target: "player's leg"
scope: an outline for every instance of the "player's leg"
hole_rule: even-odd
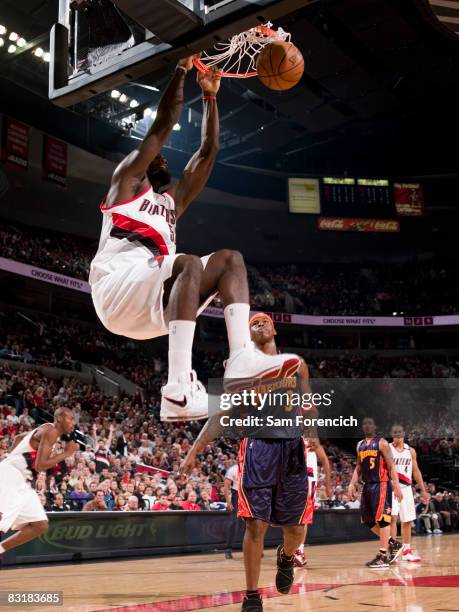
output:
[[[402,549],[402,545],[397,539],[397,519],[400,513],[400,504],[395,495],[392,492],[391,526],[390,524],[390,536],[388,544],[388,554],[390,563],[393,564],[397,559],[401,553]]]
[[[45,534],[48,530],[49,524],[47,520],[42,520],[38,521],[32,522],[19,526],[21,527],[11,536],[0,543],[0,554],[32,540]]]
[[[200,286],[203,269],[200,258],[192,255],[180,255],[175,259],[171,277],[164,282],[163,306],[165,319],[168,323],[169,335],[168,370],[168,381],[162,391],[161,412],[161,419],[170,421],[186,418],[198,419],[207,417],[207,395],[197,384],[197,379],[192,367],[192,349],[200,297]]]
[[[258,586],[261,567],[261,562],[264,546],[264,541],[266,532],[269,526],[267,522],[255,519],[246,519],[246,525],[243,543],[243,551],[247,593],[243,603],[242,610],[245,611],[253,610],[254,611],[263,609],[261,598],[258,590]]]
[[[229,358],[226,365],[225,378],[244,379],[263,377],[265,373],[269,372],[272,378],[294,375],[298,369],[300,364],[299,358],[295,355],[284,354],[280,355],[265,355],[254,350],[251,342],[248,322],[250,310],[247,271],[242,255],[236,251],[226,249],[215,252],[211,255],[203,272],[200,292],[202,301],[217,290],[224,307],[224,313],[228,336],[229,348]]]
[[[306,567],[307,563],[306,557],[304,551],[305,546],[307,537],[308,523],[304,527],[304,536],[301,543],[295,552],[295,565],[298,567]]]
[[[414,498],[411,488],[405,487],[403,489],[403,498],[400,507],[401,533],[402,535],[402,560],[410,562],[419,562],[423,559],[415,552],[413,552],[411,545],[411,533],[412,523],[416,518],[416,514]]]

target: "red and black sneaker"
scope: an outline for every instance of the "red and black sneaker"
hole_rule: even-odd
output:
[[[388,568],[390,563],[388,555],[381,552],[379,552],[373,560],[366,563],[367,567],[371,568],[372,569],[384,569]]]

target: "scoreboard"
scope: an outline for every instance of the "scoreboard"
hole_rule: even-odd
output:
[[[323,203],[332,206],[349,205],[353,205],[361,207],[367,207],[382,206],[387,207],[392,205],[393,200],[389,179],[354,178],[324,177],[322,180],[322,187]],[[374,208],[370,213],[375,213]]]
[[[332,218],[394,219],[398,216],[422,216],[424,212],[424,202],[421,184],[395,183],[386,178],[345,177],[327,176],[320,178],[289,178],[289,196],[290,212],[312,214],[320,214]]]
[[[356,182],[354,178],[324,177],[322,180],[322,192],[324,204],[333,205],[335,204],[340,205],[356,204],[356,191],[355,184]]]
[[[358,198],[361,205],[366,206],[378,205],[387,207],[391,206],[393,199],[390,187],[389,180],[385,179],[372,179],[360,178],[357,179],[358,193]]]

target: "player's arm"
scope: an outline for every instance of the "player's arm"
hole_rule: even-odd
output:
[[[231,488],[232,484],[232,480],[225,478],[224,481],[224,493],[227,505],[227,510],[231,511],[233,510],[232,501]]]
[[[333,493],[333,488],[331,480],[331,472],[330,463],[325,451],[318,438],[314,438],[309,440],[309,448],[316,453],[317,457],[321,464],[324,472],[325,480],[325,484],[326,490],[328,497],[331,497]]]
[[[198,72],[197,80],[203,91],[203,112],[201,132],[201,145],[186,166],[182,176],[178,182],[171,190],[174,197],[177,218],[181,216],[190,204],[206,185],[215,161],[218,152],[219,142],[219,119],[217,103],[215,98],[220,86],[221,76],[215,69],[205,73]]]
[[[379,449],[383,456],[387,466],[392,482],[394,494],[396,498],[400,501],[404,498],[400,486],[397,471],[396,473],[395,467],[389,445],[385,439],[381,438],[379,444]]]
[[[16,447],[29,432],[23,432],[23,433],[16,435],[13,441],[13,443],[11,447],[8,452],[10,452],[16,448]]]
[[[195,465],[197,455],[203,452],[206,447],[219,435],[223,428],[220,421],[221,414],[217,414],[207,420],[198,437],[188,452],[185,458],[180,465],[180,473],[188,473]]]
[[[75,442],[71,441],[66,443],[65,450],[59,454],[51,456],[52,449],[58,438],[58,432],[53,428],[46,428],[41,434],[40,440],[35,463],[35,469],[38,471],[45,471],[60,463],[79,449],[79,445]]]
[[[179,119],[183,108],[184,98],[184,84],[187,73],[192,67],[192,56],[178,62],[175,72],[160,100],[155,120],[140,146],[129,154],[116,169],[112,182],[131,182],[135,183],[143,179],[150,164],[158,154],[172,131],[173,127]]]
[[[419,487],[421,495],[421,498],[424,504],[428,504],[430,500],[430,495],[426,489],[422,474],[419,468],[417,461],[417,455],[415,449],[410,447],[410,452],[412,457],[412,461],[413,477],[415,481]]]
[[[355,499],[355,488],[361,474],[361,461],[359,452],[358,448],[360,444],[357,444],[356,451],[357,456],[357,460],[355,468],[348,489],[348,494],[351,499]]]

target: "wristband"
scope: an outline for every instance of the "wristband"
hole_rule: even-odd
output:
[[[205,95],[201,98],[204,100],[216,100],[216,96],[210,95]]]
[[[186,75],[188,71],[186,67],[181,65],[177,65],[176,68],[177,69],[182,69],[185,73]]]

